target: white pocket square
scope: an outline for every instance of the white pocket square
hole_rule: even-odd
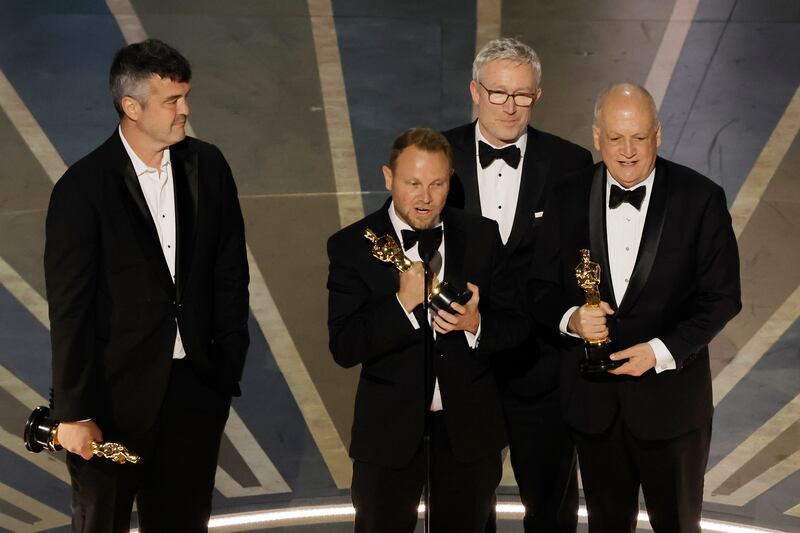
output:
[[[536,211],[538,212],[534,212],[534,218],[542,218],[544,213],[543,211]]]

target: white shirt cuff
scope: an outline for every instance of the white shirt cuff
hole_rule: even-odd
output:
[[[465,330],[464,333],[468,344],[471,349],[475,349],[478,345],[480,340],[481,330],[481,323],[479,322],[478,328],[475,334]]]
[[[677,368],[676,363],[672,355],[664,343],[659,338],[655,338],[648,342],[653,350],[656,358],[655,368],[656,374],[666,370],[674,370]]]
[[[573,306],[566,311],[561,320],[559,324],[559,329],[562,334],[568,335],[575,338],[580,338],[580,335],[575,334],[568,331],[568,324],[569,320],[574,312],[580,307],[578,306]]]
[[[415,315],[411,312],[407,312],[401,302],[398,295],[395,294],[397,301],[401,308],[408,318],[412,325],[415,330],[420,329],[420,326]]]

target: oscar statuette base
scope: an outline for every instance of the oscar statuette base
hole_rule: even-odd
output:
[[[610,341],[602,344],[597,344],[585,343],[585,359],[579,365],[580,372],[584,374],[594,374],[606,372],[615,369],[622,365],[626,361],[614,361],[609,358],[613,352]]]

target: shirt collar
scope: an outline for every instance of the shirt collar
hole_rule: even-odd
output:
[[[396,212],[394,203],[392,199],[388,209],[389,217],[396,234],[400,240],[400,246],[404,248],[402,233],[402,230],[410,230],[414,231],[414,229],[401,218]],[[441,220],[441,214],[440,217],[440,221],[437,225],[443,228],[444,224]]]
[[[476,121],[475,126],[475,139],[476,155],[479,153],[478,148],[478,142],[482,141],[494,148],[500,149],[512,145],[517,146],[520,150],[522,159],[524,159],[527,142],[528,133],[527,128],[519,138],[513,143],[504,144],[501,146],[495,146],[485,138],[480,129],[479,121]]]
[[[123,133],[120,125],[118,128],[118,132],[124,147],[133,165],[137,178],[148,172],[156,172],[156,169],[145,164],[137,154],[133,150],[130,146]],[[160,167],[162,171],[167,169],[170,164],[170,151],[168,147],[163,153]]]

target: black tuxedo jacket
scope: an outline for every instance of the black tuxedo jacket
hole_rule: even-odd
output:
[[[47,216],[44,264],[51,325],[54,415],[64,421],[96,419],[102,430],[139,434],[152,426],[166,390],[178,322],[188,361],[201,378],[224,395],[236,394],[248,344],[248,271],[243,222],[231,170],[217,147],[189,137],[170,148],[176,204],[176,275],[174,283],[162,251],[154,223],[131,162],[116,130],[104,144],[69,168],[53,189]]]
[[[522,164],[521,183],[512,230],[505,246],[511,268],[521,287],[527,287],[540,226],[548,214],[545,209],[549,188],[562,180],[565,176],[592,165],[592,156],[588,150],[556,136],[528,127],[528,139]],[[532,335],[521,345],[496,358],[496,370],[498,377],[518,395],[538,396],[554,389],[557,385],[559,359],[557,349],[558,339],[535,327]],[[444,132],[453,148],[454,170],[448,204],[476,214],[482,214],[477,176],[478,162],[475,147],[475,122]],[[534,217],[541,211],[542,217]]]
[[[400,276],[393,266],[371,257],[371,244],[363,237],[365,229],[370,228],[378,235],[391,234],[400,243],[389,218],[387,201],[383,208],[333,235],[328,242],[330,268],[328,281],[330,349],[336,362],[345,367],[362,364],[356,399],[350,453],[357,460],[393,467],[407,465],[419,447],[423,434],[426,405],[423,379],[424,367],[421,330],[414,329],[396,297]],[[529,322],[522,309],[516,285],[508,274],[506,257],[494,222],[447,207],[443,212],[445,251],[445,281],[463,286],[469,281],[477,285],[480,291],[481,335],[478,347],[470,350],[463,331],[438,336],[434,350],[435,373],[438,379],[453,453],[460,461],[471,461],[504,448],[506,439],[499,397],[490,363],[492,355],[520,342],[527,334]]]
[[[591,171],[574,176],[554,190],[549,210],[554,215],[544,222],[533,280],[536,299],[533,312],[537,321],[554,332],[568,308],[585,303],[585,297],[575,278],[575,268],[580,263],[579,249],[590,248],[592,260],[601,266],[600,296],[617,312],[607,320],[615,352],[657,337],[662,340],[676,361],[677,369],[657,373],[652,369],[637,378],[604,374],[593,380],[581,376],[577,367],[584,354],[581,341],[563,335],[568,347],[561,356],[562,402],[566,421],[583,433],[600,433],[608,427],[620,409],[625,423],[636,436],[643,439],[667,439],[707,424],[713,411],[708,343],[741,308],[738,251],[723,190],[707,178],[686,167],[658,158],[654,182],[636,263],[622,303],[614,300],[610,274],[605,221],[606,170],[602,162]]]

